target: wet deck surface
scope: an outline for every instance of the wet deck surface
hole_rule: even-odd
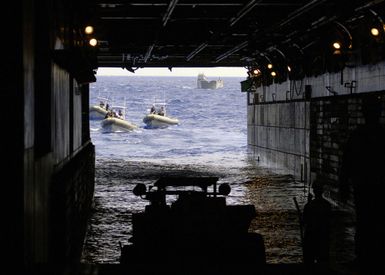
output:
[[[352,265],[346,264],[338,266],[326,268],[318,268],[312,271],[306,270],[302,264],[267,264],[264,268],[258,269],[246,269],[247,271],[240,272],[238,268],[234,271],[216,273],[201,271],[200,272],[188,271],[179,272],[175,270],[170,270],[170,272],[164,273],[157,272],[157,271],[149,273],[142,270],[134,270],[128,266],[124,267],[119,264],[83,264],[72,268],[64,268],[57,266],[53,268],[48,268],[45,266],[39,266],[31,269],[25,274],[36,275],[46,275],[50,274],[61,275],[66,275],[68,274],[75,275],[134,275],[138,274],[143,275],[152,274],[150,275],[160,274],[175,275],[173,274],[184,275],[202,275],[206,274],[215,275],[215,274],[228,275],[256,274],[265,275],[314,275],[358,275],[360,274]]]
[[[274,275],[303,275],[307,274],[338,275],[359,275],[358,271],[351,266],[347,264],[336,267],[324,268],[317,268],[311,271],[306,269],[302,264],[267,264],[264,268],[259,270],[257,269],[252,270],[247,268],[245,272],[239,272],[239,270],[231,271],[227,273],[217,273],[219,274],[251,274]],[[131,273],[129,269],[127,270],[122,269],[120,265],[97,265],[87,271],[93,271],[90,273],[84,273],[80,275],[89,275],[93,274],[104,275],[110,274],[111,275],[136,274],[144,274],[140,272],[138,273]],[[206,274],[206,273],[202,273],[188,272],[187,274]],[[186,273],[171,272],[168,274],[186,274]],[[206,272],[209,274],[216,274],[216,273]],[[97,271],[97,274],[92,272]]]
[[[248,270],[244,273],[237,271],[225,273],[217,273],[219,274],[235,274],[239,275],[244,274],[250,274],[273,275],[305,275],[309,274],[332,275],[358,275],[359,273],[351,267],[347,265],[331,268],[319,268],[312,271],[306,270],[302,264],[267,264],[263,269],[257,270]],[[78,275],[113,275],[136,274],[146,274],[142,272],[134,273],[133,274],[132,270],[126,269],[122,269],[121,265],[115,264],[116,265],[107,264],[105,265],[100,265],[84,267],[83,273]],[[186,274],[186,273],[171,272],[171,270],[169,274]],[[188,272],[187,274],[206,274],[206,273],[200,273]],[[216,273],[206,272],[209,274],[216,274]],[[149,273],[152,274],[158,274],[156,273]]]
[[[161,176],[187,176],[215,176],[220,178],[220,183],[231,183],[232,192],[227,199],[228,204],[253,204],[257,211],[257,216],[252,223],[249,231],[259,233],[263,236],[265,242],[267,263],[276,266],[283,264],[298,264],[302,262],[302,254],[298,215],[292,198],[297,197],[301,209],[306,199],[302,183],[295,182],[289,175],[277,175],[268,170],[253,166],[252,163],[231,169],[227,167],[203,165],[199,166],[158,164],[129,161],[103,160],[97,162],[97,166],[95,198],[95,211],[90,221],[89,229],[84,246],[82,264],[118,264],[120,255],[119,241],[125,246],[132,234],[131,214],[142,211],[148,202],[133,195],[132,190],[137,183],[151,184]],[[354,224],[350,214],[337,207],[333,211],[332,224],[331,261],[334,265],[351,261],[353,257],[353,242]],[[150,259],[154,255],[148,255]]]

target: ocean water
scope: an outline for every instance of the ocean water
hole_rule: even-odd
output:
[[[128,244],[132,233],[131,214],[143,210],[147,202],[133,195],[132,190],[137,183],[151,184],[163,175],[212,176],[219,176],[219,183],[229,183],[232,190],[227,199],[227,204],[254,204],[258,215],[252,222],[250,231],[262,234],[265,243],[267,263],[297,263],[302,261],[302,254],[298,214],[293,201],[294,196],[302,207],[305,202],[307,194],[307,186],[303,183],[295,181],[291,175],[285,175],[266,167],[262,167],[250,156],[247,146],[247,94],[240,92],[240,82],[244,78],[234,77],[224,77],[224,88],[213,90],[196,89],[196,77],[181,77],[99,76],[96,83],[91,85],[90,96],[90,105],[98,104],[98,96],[110,96],[113,104],[126,106],[126,119],[138,125],[138,129],[132,132],[123,132],[107,133],[101,131],[100,121],[90,120],[91,138],[96,150],[96,170],[94,204],[94,210],[90,220],[83,250],[82,261],[90,263],[119,263],[120,245]],[[167,115],[180,119],[180,124],[162,129],[147,129],[142,121],[154,100],[167,102]],[[350,242],[334,243],[334,247],[344,247],[343,252],[334,253],[335,262],[343,260],[348,256]],[[340,231],[335,234],[347,235]]]
[[[193,164],[205,162],[210,163],[231,161],[232,166],[242,161],[246,148],[247,129],[246,110],[246,93],[240,92],[240,82],[244,78],[234,77],[223,78],[225,85],[222,89],[212,90],[197,89],[196,77],[135,77],[99,76],[97,82],[91,86],[90,104],[98,104],[97,96],[109,96],[112,100],[112,105],[126,105],[126,119],[138,125],[139,129],[129,133],[122,132],[116,133],[103,133],[100,128],[100,121],[90,121],[92,140],[96,146],[97,157],[117,158],[129,160],[173,162]],[[146,129],[142,120],[154,101],[166,102],[167,116],[179,118],[180,124],[163,129]]]

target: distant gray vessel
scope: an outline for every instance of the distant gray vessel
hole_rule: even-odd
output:
[[[220,79],[216,80],[208,81],[206,77],[203,73],[199,74],[198,73],[197,84],[197,88],[200,89],[215,89],[222,88],[223,86],[223,80]]]

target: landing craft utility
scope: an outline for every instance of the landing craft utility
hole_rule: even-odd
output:
[[[219,79],[217,80],[213,80],[209,81],[204,74],[199,74],[197,80],[197,88],[200,89],[214,89],[223,88],[224,85],[223,80]]]

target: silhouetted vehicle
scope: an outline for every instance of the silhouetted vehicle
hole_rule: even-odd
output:
[[[123,266],[139,268],[140,272],[162,272],[182,274],[225,273],[231,271],[238,272],[252,269],[257,270],[263,268],[265,264],[265,250],[263,238],[260,234],[249,232],[249,226],[256,213],[254,205],[226,205],[226,197],[231,191],[229,184],[221,184],[217,190],[217,177],[162,177],[147,189],[144,184],[139,184],[133,189],[134,194],[148,200],[150,204],[146,206],[144,212],[132,214],[133,230],[132,244],[123,246],[120,260]],[[212,187],[212,192],[208,191],[209,187]]]

